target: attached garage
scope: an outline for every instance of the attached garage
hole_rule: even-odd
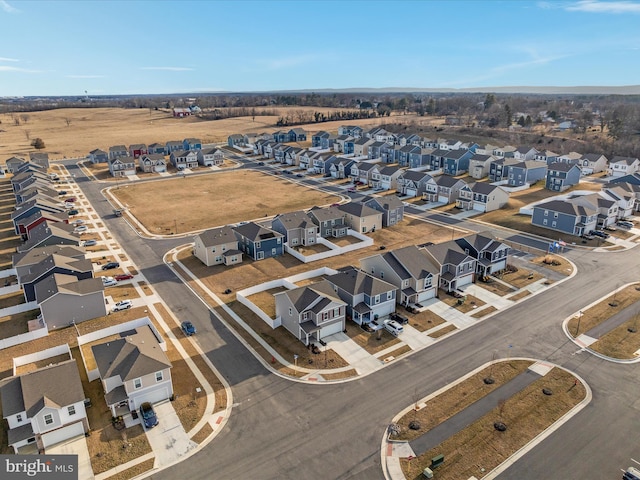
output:
[[[406,195],[409,196],[413,197],[417,196],[417,190],[414,188],[410,189],[407,189],[406,191]]]
[[[486,205],[481,203],[474,202],[473,206],[473,210],[483,212],[487,211],[486,210]]]
[[[344,328],[342,322],[338,322],[336,323],[322,328],[320,332],[320,337],[323,338],[333,334],[341,332]]]
[[[435,288],[431,288],[431,289],[419,293],[417,297],[418,303],[434,298],[435,298],[436,293],[436,289]]]
[[[84,435],[84,428],[82,422],[78,422],[41,435],[41,440],[44,447],[46,448],[74,437]]]
[[[460,288],[461,287],[472,283],[473,279],[473,274],[469,274],[458,278],[456,282],[456,288]]]
[[[504,259],[494,264],[490,267],[490,274],[503,270],[506,268],[507,260],[505,257]]]
[[[438,202],[447,204],[449,203],[449,199],[448,196],[439,195],[438,198]]]
[[[136,396],[132,398],[130,396],[130,403],[133,410],[137,410],[143,402],[157,403],[170,398],[171,397],[171,393],[167,385],[160,387]]]

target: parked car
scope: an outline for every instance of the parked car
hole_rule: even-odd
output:
[[[623,228],[627,228],[629,229],[634,227],[634,225],[632,222],[623,220],[619,220],[618,222],[617,220],[617,225],[623,227]]]
[[[59,191],[58,190],[58,194],[59,196],[66,195],[67,195],[68,192],[63,190]]]
[[[400,335],[403,331],[403,327],[397,322],[393,320],[386,320],[384,323],[384,328],[390,333],[395,336],[396,336]]]
[[[76,225],[76,226],[84,224],[84,220],[80,219],[76,219],[70,222],[71,225]]]
[[[604,227],[604,230],[611,231],[617,231],[617,228],[615,226],[611,225],[608,225]]]
[[[108,287],[117,285],[117,281],[112,277],[102,277],[102,280],[103,286]]]
[[[152,428],[157,425],[159,422],[156,414],[151,403],[149,402],[143,402],[140,406],[139,411],[140,409],[140,414],[145,428]]]
[[[72,209],[67,212],[69,216],[77,215],[80,212],[76,209]]]
[[[122,281],[130,279],[132,279],[134,275],[126,273],[128,274],[119,274],[114,276],[114,279],[117,281]]]
[[[95,240],[86,240],[82,242],[81,241],[81,246],[87,247],[89,246],[93,246],[97,245],[97,241]]]
[[[305,177],[304,176],[302,173],[298,173],[297,175],[296,173],[296,177],[301,178]]]
[[[409,319],[405,316],[395,312],[393,312],[389,315],[390,319],[395,321],[402,325],[405,325],[409,323]]]
[[[259,162],[258,163],[259,166],[263,166],[266,164],[262,161],[261,161]]]
[[[75,209],[76,206],[75,203],[69,202],[65,202],[63,205],[64,208],[68,210]]]
[[[89,228],[85,225],[79,225],[74,228],[74,233],[82,233],[87,231],[88,229]]]
[[[588,234],[583,234],[582,237],[583,238],[587,240],[593,240],[595,238],[594,235]]]
[[[351,193],[355,193],[356,192],[356,188],[354,187],[349,187],[347,190],[347,192]]]
[[[185,335],[188,336],[194,335],[196,333],[196,329],[194,325],[189,321],[183,321],[181,324],[181,328]]]
[[[372,330],[373,331],[377,331],[382,329],[383,327],[384,329],[384,325],[380,323],[376,320],[374,320],[370,322],[369,321],[368,325]]]
[[[114,312],[122,311],[123,310],[130,309],[133,305],[132,301],[130,300],[123,300],[121,301],[116,303],[113,309]]]
[[[604,239],[607,239],[610,235],[603,231],[599,230],[595,230],[590,232],[591,235],[594,235]]]
[[[120,266],[119,262],[108,262],[108,263],[102,266],[102,270],[106,270],[118,268]]]

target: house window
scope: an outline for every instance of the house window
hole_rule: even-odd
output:
[[[212,249],[212,253],[215,253],[216,251],[216,247],[213,247]]]
[[[159,382],[163,380],[163,372],[161,371],[157,372],[156,371],[155,376],[156,382]]]
[[[292,309],[290,306],[288,310],[290,317],[292,314]]]
[[[141,378],[135,378],[133,382],[134,388],[137,389],[141,388],[142,386]]]
[[[22,416],[21,414],[17,414],[16,417],[16,421],[18,422],[22,422]]]
[[[432,277],[429,277],[425,279],[424,284],[424,288],[428,288],[432,286]]]
[[[222,257],[221,256],[217,256],[216,258],[215,256],[215,262],[220,262],[222,261]]]
[[[556,212],[554,212],[554,218],[558,218],[558,213]]]
[[[75,407],[76,406],[72,405],[68,407],[68,415],[71,416],[75,415],[76,413]]]
[[[547,219],[544,219],[543,221],[543,225],[545,225],[546,226],[548,222],[547,223]]]
[[[383,279],[384,277],[384,272],[381,271],[380,274],[380,278]]]
[[[388,293],[387,291],[387,300],[392,300],[393,298],[393,291],[389,291]]]
[[[552,227],[556,227],[556,223],[558,222],[554,221],[552,223]]]
[[[375,304],[379,304],[381,299],[380,300],[380,295],[376,295],[374,299],[374,302]]]
[[[261,246],[261,242],[256,242],[255,244],[255,248],[260,248]]]
[[[544,215],[545,217],[548,216],[548,212],[549,214],[548,210],[544,210]]]
[[[52,414],[48,414],[44,415],[44,421],[46,425],[50,425],[53,424],[53,418]]]

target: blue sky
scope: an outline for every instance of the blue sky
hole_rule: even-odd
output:
[[[453,88],[524,85],[528,86],[627,85],[640,84],[640,1],[347,1],[265,1],[34,1],[0,0],[0,96],[130,94],[217,91],[256,91],[298,89],[407,87],[420,88]]]

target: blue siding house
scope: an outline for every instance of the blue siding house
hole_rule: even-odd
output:
[[[444,159],[443,166],[444,173],[453,176],[461,174],[468,171],[470,158],[473,157],[473,151],[469,150],[452,150],[443,156]]]
[[[570,200],[553,200],[551,201],[539,204],[533,207],[533,211],[531,223],[537,226],[577,236],[583,235],[596,228],[598,216],[598,209]]]
[[[508,179],[508,186],[522,186],[526,184],[532,184],[537,181],[545,178],[547,167],[546,163],[534,161],[524,161],[511,165],[509,168]]]
[[[202,142],[200,139],[194,138],[187,138],[183,140],[182,144],[182,148],[185,150],[191,151],[196,150],[202,150]]]
[[[284,236],[280,233],[264,227],[253,222],[252,222],[232,228],[238,241],[238,249],[254,260],[261,260],[265,258],[274,257],[282,255],[284,251]]]
[[[545,188],[549,190],[561,192],[579,183],[581,172],[580,168],[576,165],[562,162],[551,163],[548,167],[546,179]]]

